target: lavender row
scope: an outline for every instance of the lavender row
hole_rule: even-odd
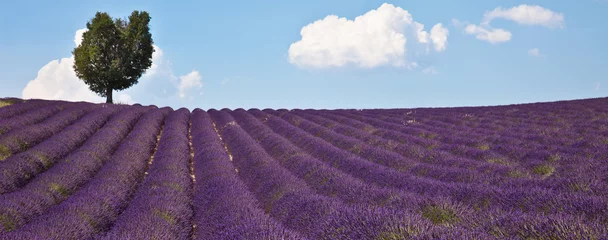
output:
[[[34,219],[26,225],[6,235],[7,238],[50,239],[87,239],[106,230],[118,216],[120,212],[127,204],[138,183],[144,178],[144,173],[148,166],[148,161],[156,145],[158,135],[165,117],[171,111],[170,107],[150,111],[143,115],[130,133],[123,141],[107,162],[92,179],[65,201],[51,208],[42,215]]]
[[[568,209],[572,212],[583,213],[589,218],[608,218],[603,215],[605,202],[602,198],[573,195],[566,193],[555,193],[547,189],[535,188],[489,188],[485,186],[467,184],[445,183],[418,178],[408,174],[404,174],[383,166],[375,164],[343,151],[331,145],[276,117],[268,115],[258,110],[254,110],[249,112],[260,119],[265,119],[266,125],[312,155],[339,169],[367,182],[386,187],[392,187],[428,196],[448,196],[457,201],[479,207],[492,206],[507,209],[530,211],[549,209],[549,212],[558,212],[562,209]]]
[[[0,232],[7,232],[28,222],[34,217],[45,211],[54,205],[66,199],[81,186],[88,181],[107,160],[109,156],[113,153],[124,138],[130,131],[137,120],[148,108],[141,108],[137,109],[125,109],[112,118],[106,125],[92,136],[79,148],[47,171],[38,175],[37,177],[17,191],[1,195],[0,200],[0,212],[7,213],[2,220],[5,226]],[[6,228],[6,223],[10,223],[11,228]]]
[[[490,177],[495,180],[506,174],[510,169],[504,166],[482,162],[454,156],[445,152],[433,150],[421,147],[416,147],[409,144],[402,144],[391,141],[370,133],[378,130],[366,131],[362,130],[327,119],[320,116],[297,111],[295,114],[340,134],[357,139],[371,146],[400,154],[405,157],[411,158],[421,163],[418,168],[414,169],[413,172],[421,176],[433,173],[428,171],[429,168],[428,163],[433,164],[432,168],[439,166],[450,168],[458,168],[466,172],[472,171],[477,177],[477,179],[470,178],[466,179],[455,177],[454,181],[459,181],[478,182],[480,177]]]
[[[506,128],[509,130],[502,133],[510,134],[514,132],[525,133],[530,133],[531,129],[537,135],[542,131],[551,130],[552,126],[563,127],[566,123],[569,129],[578,129],[583,130],[591,128],[599,129],[603,124],[586,124],[593,121],[602,120],[601,115],[606,115],[605,110],[602,112],[596,107],[595,109],[591,108],[585,109],[581,106],[577,106],[577,109],[574,109],[568,113],[562,111],[557,114],[549,113],[538,113],[541,109],[534,109],[534,111],[518,111],[518,113],[524,113],[512,117],[507,115],[503,112],[495,114],[493,113],[482,115],[486,118],[482,119],[481,124],[475,124],[474,131],[488,131],[484,128],[491,127],[483,123],[492,123],[500,125],[500,128]],[[437,119],[444,122],[453,122],[454,117],[461,115],[456,112],[441,111],[440,117],[433,117],[433,119]],[[470,116],[466,121],[471,121],[479,118],[475,116]],[[556,118],[561,122],[553,122],[546,117]],[[560,129],[561,136],[570,130]],[[425,125],[431,124],[432,122],[437,123],[431,119],[431,122],[425,122]],[[525,126],[525,128],[514,128],[512,127]],[[533,116],[529,115],[532,113],[537,113]],[[589,121],[592,117],[596,120]],[[575,132],[571,132],[568,134],[575,134]],[[564,140],[569,138],[558,138]],[[439,111],[434,111],[434,113],[439,113]],[[547,138],[551,140],[556,138]],[[421,117],[418,113],[417,117]]]
[[[516,153],[525,153],[521,156],[513,157],[521,162],[527,163],[531,161],[536,161],[535,156],[544,152],[550,151],[553,156],[543,158],[542,160],[550,158],[561,158],[560,165],[567,164],[569,168],[580,166],[579,161],[563,161],[578,157],[593,158],[604,158],[606,155],[606,145],[602,144],[608,138],[602,135],[601,130],[604,135],[608,135],[608,127],[601,128],[602,124],[597,121],[601,119],[576,121],[569,117],[567,123],[561,123],[555,127],[531,127],[530,123],[526,121],[525,126],[520,124],[515,128],[506,129],[501,132],[492,134],[483,133],[482,138],[490,150],[494,151],[499,150],[504,146],[512,148],[517,148]],[[468,133],[474,130],[478,132],[485,126],[483,124],[472,129],[468,129]],[[456,130],[450,130],[460,133],[465,129],[460,129]],[[523,134],[518,134],[514,135],[513,132],[526,132]],[[449,137],[449,134],[442,134],[442,138]],[[479,138],[474,135],[469,135],[468,138]],[[557,135],[561,136],[559,138],[553,137]]]
[[[450,141],[446,142],[442,142],[435,139],[438,138],[439,134],[432,132],[425,131],[407,126],[384,122],[381,120],[352,114],[342,115],[339,116],[352,118],[352,121],[360,121],[369,124],[374,127],[380,129],[385,129],[381,132],[375,132],[376,135],[380,135],[384,138],[401,142],[402,144],[411,141],[415,143],[434,150],[436,149],[459,156],[492,163],[504,163],[505,159],[503,155],[490,151],[486,151],[477,148],[469,147],[463,144],[471,141],[468,139],[459,139],[463,142],[456,142]],[[423,158],[428,156],[422,155]],[[512,168],[515,166],[509,166]]]
[[[437,149],[450,152],[459,155],[475,157],[475,159],[507,165],[511,170],[506,174],[515,179],[514,183],[523,187],[539,186],[550,189],[570,191],[583,194],[587,192],[595,194],[607,188],[602,184],[597,181],[592,181],[590,177],[595,174],[584,174],[574,177],[572,173],[581,171],[576,168],[581,168],[587,160],[572,155],[578,150],[576,149],[565,149],[559,152],[544,150],[547,146],[539,145],[534,145],[535,150],[526,150],[513,144],[502,144],[491,145],[488,147],[493,152],[468,147],[457,143],[441,144]],[[454,138],[448,136],[458,135],[458,132],[443,132],[436,135],[440,138]],[[567,179],[554,177],[545,179],[548,175],[555,174],[559,173],[566,174],[571,177]],[[597,168],[597,166],[590,165],[586,169],[596,169],[595,173],[600,174],[602,168]],[[530,178],[530,174],[538,175],[537,179],[527,180],[523,178]],[[386,123],[395,131],[399,130],[398,126],[391,126],[391,123]],[[523,141],[514,139],[513,141],[528,143]],[[393,132],[391,135],[395,136],[400,134]],[[498,153],[502,155],[493,155],[492,152]],[[589,189],[585,191],[579,191],[579,189]],[[516,159],[515,163],[509,159]],[[371,122],[378,120],[368,119]]]
[[[445,144],[438,148],[446,150],[456,154],[477,156],[488,161],[495,162],[508,165],[513,169],[508,173],[511,177],[521,180],[518,184],[532,185],[536,184],[543,187],[582,194],[597,194],[603,192],[608,188],[606,184],[602,184],[592,176],[602,175],[602,165],[595,161],[586,153],[581,156],[581,148],[568,147],[570,148],[560,147],[557,149],[547,149],[547,145],[544,145],[536,143],[531,145],[529,141],[524,141],[517,139],[501,136],[501,142],[487,146],[492,152],[496,152],[505,156],[501,158],[488,157],[490,152],[464,146],[464,145],[456,143]],[[459,135],[459,132],[443,132],[437,135],[444,141],[452,142],[459,141],[450,136]],[[601,159],[608,154],[608,148],[604,147],[604,150],[599,149],[595,150],[595,154],[590,156]],[[529,177],[531,172],[540,180],[524,181],[521,177]],[[526,167],[530,173],[517,169],[512,168],[513,164]],[[551,178],[545,179],[548,175],[552,175]],[[510,141],[503,141],[508,138]],[[508,159],[515,159],[515,162]],[[488,141],[492,143],[496,141]]]
[[[504,129],[499,132],[501,136],[505,136],[521,138],[525,139],[529,142],[534,142],[545,145],[561,145],[570,144],[571,139],[576,139],[577,133],[573,130],[575,129],[573,124],[569,124],[568,129],[564,129],[563,124],[557,125],[563,127],[556,131],[563,137],[556,138],[549,134],[542,135],[545,132],[555,132],[552,127],[548,127],[549,122],[537,121],[537,120],[518,123],[512,127],[508,127],[508,124],[513,122],[506,122],[502,120],[497,120],[500,127]],[[485,128],[491,128],[492,125],[484,124],[476,124],[475,127],[453,129],[450,131],[456,131],[466,136],[462,137],[481,136],[487,137],[489,133]],[[432,131],[429,127],[432,127],[438,124],[443,125],[444,123],[432,120],[422,122],[424,125],[418,125]],[[602,124],[577,124],[582,127],[576,129],[583,130],[591,126],[602,126]],[[382,118],[386,121],[397,123],[404,121],[400,119],[388,118]],[[470,135],[471,132],[475,132],[483,135]],[[572,122],[573,118],[568,117],[569,122]],[[441,136],[445,137],[453,136],[448,134]],[[539,124],[542,126],[534,126],[534,124]],[[520,117],[515,120],[525,119]]]
[[[421,211],[423,215],[429,215],[430,211],[442,216],[450,216],[445,219],[438,217],[435,220],[439,222],[444,221],[449,221],[449,219],[459,219],[464,222],[458,229],[464,229],[461,227],[470,227],[474,228],[479,225],[484,226],[474,230],[467,229],[464,236],[476,236],[470,234],[476,234],[495,231],[498,230],[504,232],[514,232],[523,231],[527,228],[533,227],[538,229],[537,233],[530,235],[535,235],[539,237],[548,236],[574,236],[574,234],[580,234],[577,236],[596,236],[600,232],[601,226],[594,222],[586,222],[582,220],[572,221],[569,222],[569,228],[565,231],[560,228],[560,221],[548,223],[539,219],[550,219],[553,221],[563,219],[561,216],[543,215],[534,214],[534,215],[497,212],[495,208],[491,211],[473,212],[461,211],[464,209],[456,207],[437,204],[430,204],[423,207]],[[449,230],[445,230],[438,233],[433,233],[433,238],[446,238],[451,239],[455,236],[463,236]],[[500,218],[501,222],[490,221],[490,219],[495,219]],[[255,129],[250,132],[260,132],[260,129]],[[261,138],[262,144],[268,137]],[[273,146],[274,151],[281,148]],[[509,222],[510,226],[505,226],[505,222]],[[525,217],[526,221],[518,221]],[[469,218],[468,214],[476,216]],[[286,158],[285,161],[294,160]],[[490,222],[493,224],[487,224],[484,222]],[[266,117],[262,119],[268,120]],[[476,235],[479,237],[484,235]]]
[[[74,108],[63,111],[49,118],[42,122],[18,129],[16,129],[6,134],[0,135],[0,160],[3,160],[16,153],[24,151],[30,147],[39,143],[52,136],[68,126],[85,114],[98,108],[100,106],[83,103]]]
[[[568,148],[560,147],[556,149],[547,149],[547,145],[540,144],[536,143],[531,145],[530,137],[524,141],[503,135],[498,138],[486,138],[489,144],[485,146],[494,152],[504,154],[508,158],[487,158],[488,161],[495,161],[502,164],[513,165],[512,161],[506,159],[517,159],[515,163],[526,167],[536,174],[552,174],[553,172],[561,172],[562,178],[557,177],[542,181],[538,184],[545,187],[569,191],[573,191],[582,192],[578,189],[589,189],[585,191],[596,195],[607,187],[591,179],[590,175],[600,174],[602,168],[598,166],[599,162],[589,159],[589,154],[584,151],[580,148]],[[478,152],[477,155],[482,156],[484,151],[472,149],[460,144],[451,144],[440,147],[458,154],[471,154],[471,151]],[[456,140],[450,136],[460,135],[460,132],[443,132],[439,135],[443,141],[453,142],[463,140]],[[606,147],[593,149],[592,156],[600,159],[605,158],[608,152]],[[515,169],[509,174],[515,177],[519,177],[522,172]],[[582,172],[581,169],[587,169],[593,171],[583,171],[588,174],[572,175],[576,172]],[[546,171],[539,171],[544,169],[549,169]]]
[[[0,119],[3,119],[12,117],[23,113],[35,108],[58,103],[59,101],[36,100],[23,100],[13,99],[5,100],[13,103],[12,104],[0,108]]]
[[[462,204],[454,203],[446,198],[424,197],[418,194],[399,191],[389,188],[383,188],[365,183],[358,179],[334,168],[315,158],[292,144],[286,139],[275,133],[261,122],[243,110],[237,110],[230,113],[242,128],[252,136],[279,164],[304,181],[311,187],[320,194],[339,199],[348,204],[357,204],[395,209],[410,214],[419,215],[430,221],[435,220],[425,214],[431,209],[441,206],[441,210],[448,211],[454,215],[450,218],[468,219],[454,224],[448,218],[444,222],[453,226],[473,228],[488,219],[484,218],[479,212],[475,212]]]
[[[242,129],[246,131],[252,138],[257,139],[259,145],[282,166],[301,179],[305,181],[318,192],[324,195],[338,198],[346,203],[359,203],[385,205],[390,205],[394,204],[405,209],[416,208],[421,201],[417,195],[408,195],[389,188],[382,188],[367,184],[358,179],[336,169],[313,157],[303,150],[294,145],[286,139],[274,132],[256,118],[242,110],[237,110],[230,113]]]
[[[54,135],[28,150],[11,156],[4,161],[0,162],[0,169],[2,169],[0,181],[0,193],[5,193],[13,191],[24,184],[39,173],[46,170],[62,158],[82,144],[102,126],[106,123],[110,116],[114,115],[118,109],[114,108],[100,108],[88,113],[89,106],[84,105],[72,110],[66,110],[67,117],[76,118],[79,114],[84,116]],[[65,124],[60,121],[59,124]]]
[[[429,139],[402,133],[394,130],[389,130],[382,127],[384,125],[373,125],[343,116],[326,113],[316,113],[320,116],[337,122],[345,126],[347,130],[340,130],[346,134],[356,135],[357,130],[362,133],[358,137],[365,139],[368,135],[374,142],[381,143],[391,150],[403,155],[424,161],[449,167],[470,168],[483,172],[490,170],[495,171],[502,171],[513,168],[507,168],[503,165],[493,162],[480,161],[484,158],[491,159],[500,159],[501,155],[479,155],[477,151],[469,153],[468,157],[454,155],[448,151],[437,149],[441,144],[434,140]],[[369,133],[367,136],[363,133]],[[457,160],[452,159],[454,156]]]
[[[0,135],[1,135],[14,129],[40,122],[49,117],[62,110],[66,107],[71,106],[67,104],[53,104],[49,106],[42,106],[38,107],[19,115],[4,119],[0,119]]]
[[[189,113],[187,109],[183,108],[170,113],[166,119],[161,138],[151,166],[144,181],[138,188],[128,206],[117,219],[110,230],[103,235],[102,239],[149,239],[153,238],[164,239],[190,239],[192,234],[192,227],[191,223],[192,213],[191,198],[192,182],[189,169],[190,151],[188,135]]]
[[[423,232],[432,226],[425,225],[423,219],[416,215],[410,215],[403,212],[384,208],[372,208],[368,206],[348,206],[341,202],[318,194],[301,180],[279,165],[249,136],[239,127],[231,116],[225,112],[210,110],[209,112],[229,150],[233,157],[233,162],[238,170],[239,176],[248,186],[251,191],[263,205],[264,210],[287,227],[310,238],[355,239],[369,239],[381,237],[381,233],[387,233],[397,232],[405,237],[414,233],[403,231],[407,229],[413,229],[417,232]]]
[[[445,130],[451,132],[458,132],[458,138],[460,139],[450,140],[453,142],[463,143],[463,139],[467,140],[471,140],[471,145],[478,142],[482,142],[491,135],[504,137],[505,136],[526,139],[527,142],[533,142],[544,145],[561,145],[570,144],[568,139],[575,139],[577,134],[571,131],[560,129],[559,134],[564,137],[558,138],[551,137],[546,133],[544,137],[541,133],[554,131],[550,128],[545,125],[541,127],[532,127],[526,123],[524,128],[518,127],[524,125],[518,124],[517,126],[506,128],[505,124],[499,123],[504,130],[493,132],[500,134],[498,135],[489,133],[484,129],[491,127],[486,125],[477,125],[474,127],[461,128]],[[435,126],[437,121],[432,120],[420,122],[424,124],[416,125],[428,131],[437,132],[437,130],[444,130],[445,126],[440,126],[439,129]],[[383,120],[393,123],[399,123],[404,120],[389,118],[384,118]],[[454,137],[454,135],[448,134],[441,134],[441,137],[450,139],[450,137]]]
[[[551,134],[546,134],[544,138],[539,134],[528,134],[521,136],[512,137],[512,135],[506,134],[494,135],[495,137],[487,137],[487,134],[484,135],[485,143],[485,147],[489,150],[498,152],[502,146],[506,146],[510,148],[518,148],[512,152],[523,153],[521,156],[510,156],[514,159],[517,159],[520,163],[532,167],[540,165],[534,161],[539,159],[537,156],[541,155],[540,160],[544,160],[559,157],[561,154],[566,160],[570,157],[594,155],[596,153],[601,155],[601,152],[597,152],[598,143],[601,146],[601,138],[590,136],[567,148],[561,147],[562,146],[571,144],[558,139],[569,139],[574,137],[569,137],[564,130],[555,133],[561,135],[561,138],[547,138]],[[459,144],[461,149],[456,151],[467,151],[463,148],[462,143],[468,139],[476,139],[477,135],[462,136],[460,131],[450,130],[439,134],[442,141],[455,142]],[[579,163],[571,161],[565,164],[572,164],[576,165]],[[571,149],[577,149],[576,153],[572,153]],[[460,137],[453,137],[457,135],[461,135]],[[551,139],[549,140],[541,140],[543,139]],[[561,161],[562,165],[565,162]],[[437,130],[430,130],[437,132]],[[525,139],[525,141],[518,140]],[[557,148],[551,146],[558,146]],[[551,151],[551,153],[546,152]]]
[[[298,239],[303,237],[287,229],[264,213],[255,197],[238,177],[233,164],[214,128],[213,124],[208,114],[200,109],[195,109],[192,114],[192,143],[195,151],[194,158],[194,168],[196,180],[193,199],[195,231],[196,239]]]
[[[429,164],[422,162],[418,162],[382,148],[370,146],[366,143],[354,138],[342,135],[320,126],[310,121],[290,113],[282,114],[283,119],[292,124],[297,124],[297,126],[307,132],[325,140],[331,144],[339,148],[372,162],[398,170],[399,172],[408,173],[424,178],[430,178],[445,182],[461,182],[468,183],[481,181],[478,177],[477,173],[468,169],[458,169],[448,168],[436,165]]]
[[[497,151],[506,155],[506,157],[489,157],[492,155],[478,155],[482,151],[464,147],[454,144],[447,144],[435,149],[429,149],[411,144],[409,140],[416,137],[385,130],[381,128],[375,128],[352,119],[325,113],[315,113],[317,115],[338,121],[338,123],[345,124],[354,128],[340,131],[342,125],[333,126],[333,129],[350,136],[355,136],[359,135],[359,139],[365,139],[365,133],[373,131],[373,135],[385,137],[390,140],[374,140],[373,143],[381,143],[391,150],[401,154],[420,159],[424,161],[445,166],[470,168],[476,170],[481,177],[490,174],[505,175],[511,178],[504,183],[522,187],[528,187],[541,186],[548,189],[564,190],[582,192],[578,189],[589,189],[593,192],[600,192],[606,187],[597,181],[592,181],[593,175],[586,174],[576,177],[585,179],[564,178],[534,179],[524,178],[528,172],[519,167],[514,166],[514,163],[507,160],[508,158],[529,159],[539,159],[542,161],[527,161],[526,165],[533,169],[541,169],[536,166],[551,166],[546,164],[557,157],[555,154],[544,150],[538,150],[534,152],[522,152],[520,148],[517,148],[507,145],[498,149],[510,148],[513,153],[524,153],[517,156],[513,156],[507,152],[503,151]],[[478,156],[476,160],[459,157],[450,157],[446,151],[460,151],[461,154],[473,154]],[[567,169],[563,165],[563,159],[561,166],[556,170],[569,176],[578,171],[574,169]],[[580,159],[576,160],[572,159],[571,162],[577,167],[583,162]],[[497,184],[497,182],[491,181],[487,181],[492,184]],[[489,165],[486,161],[494,163],[490,166],[486,166]],[[363,131],[356,132],[357,129],[363,129]]]

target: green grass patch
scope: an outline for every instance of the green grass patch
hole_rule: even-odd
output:
[[[56,183],[50,183],[49,186],[50,191],[56,193],[57,193],[62,196],[68,196],[69,194],[69,190],[64,187]]]
[[[486,151],[490,149],[490,145],[486,143],[481,143],[483,144],[479,144],[475,147],[481,150]]]
[[[376,128],[370,125],[366,125],[362,130],[370,134],[372,134],[376,132],[377,130]]]
[[[419,136],[419,137],[431,140],[435,139],[437,136],[436,134],[432,133],[421,133]]]
[[[525,172],[518,169],[516,169],[509,171],[507,174],[508,177],[517,178],[523,178],[528,177],[528,174]]]
[[[568,186],[569,189],[574,192],[585,192],[590,191],[590,184],[588,183],[582,183],[579,182],[575,183],[569,183]]]
[[[561,158],[562,157],[558,154],[553,154],[549,156],[546,160],[550,162],[556,162],[560,160]]]
[[[486,160],[489,163],[494,163],[503,165],[508,166],[511,164],[509,161],[503,158],[490,158]]]
[[[429,220],[435,224],[444,225],[450,225],[459,221],[459,219],[455,212],[451,209],[440,206],[427,206],[423,208],[422,213],[422,217],[423,217]]]
[[[349,152],[354,153],[352,154],[360,155],[363,151],[362,147],[364,147],[360,144],[358,144],[354,145],[350,150],[349,148]]]
[[[0,227],[1,225],[6,232],[7,232],[11,231],[15,229],[17,225],[13,218],[6,214],[0,214]]]
[[[535,167],[534,167],[532,171],[533,173],[544,176],[549,176],[553,174],[555,170],[556,169],[552,166],[548,165],[539,165]]]
[[[389,140],[386,144],[385,146],[384,144],[384,148],[388,150],[392,150],[398,146],[399,144],[398,142],[391,140]]]
[[[178,184],[174,182],[167,182],[163,183],[163,185],[175,190],[179,192],[181,192],[183,190],[181,186]]]
[[[0,145],[0,161],[2,161],[9,157],[10,155],[11,157],[12,152],[5,146],[4,145]]]
[[[377,239],[380,240],[395,240],[404,239],[408,236],[405,236],[397,232],[382,232],[378,235]]]
[[[299,119],[295,119],[294,121],[293,119],[293,123],[295,126],[299,126],[301,122],[301,120]]]
[[[154,214],[159,217],[163,219],[169,223],[173,225],[174,223],[175,225],[177,221],[176,221],[175,217],[171,215],[168,211],[163,211],[158,209],[154,209]]]
[[[5,100],[0,100],[0,108],[3,107],[11,105],[15,103],[15,101]]]
[[[380,231],[380,232],[375,238],[375,239],[380,240],[391,240],[406,239],[410,239],[415,236],[416,236],[421,233],[421,229],[420,229],[413,225],[408,224],[404,226],[389,226],[388,229]]]
[[[46,169],[48,169],[52,164],[53,163],[49,157],[45,154],[41,152],[37,151],[32,154],[39,160],[39,161],[43,166]]]

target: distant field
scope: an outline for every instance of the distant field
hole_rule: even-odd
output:
[[[0,239],[348,239],[607,239],[608,232],[608,98],[488,107],[361,110],[242,110],[194,110],[135,105],[114,105],[23,99],[0,99]]]

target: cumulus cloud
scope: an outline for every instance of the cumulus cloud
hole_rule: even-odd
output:
[[[489,42],[493,44],[505,42],[510,40],[512,36],[511,32],[507,31],[503,29],[491,28],[487,28],[480,26],[472,24],[468,24],[465,29],[465,33],[471,35],[475,35],[477,39]]]
[[[445,43],[447,39],[447,32],[441,26],[436,29],[434,37],[424,30],[424,25],[414,21],[410,13],[402,8],[386,3],[377,8],[351,20],[333,15],[329,15],[305,26],[300,31],[301,39],[291,44],[288,51],[289,62],[297,66],[305,68],[319,68],[340,67],[350,64],[365,68],[371,68],[384,65],[413,68],[413,61],[407,61],[407,43],[428,46],[430,37],[437,49],[445,50]],[[409,42],[408,37],[414,40]]]
[[[27,84],[22,93],[22,98],[27,99],[33,98],[40,99],[79,101],[101,102],[104,100],[88,89],[88,86],[77,78],[72,67],[74,60],[73,56],[69,58],[63,58],[59,60],[53,60],[40,69],[36,78]]]
[[[433,43],[434,47],[437,52],[441,52],[446,50],[447,46],[447,38],[449,34],[449,32],[446,28],[445,29],[441,23],[437,23],[431,30],[430,37]]]
[[[419,43],[428,43],[429,34],[424,29],[424,25],[420,23],[416,22],[413,23],[413,24],[416,34],[417,39]]]
[[[537,5],[531,5],[523,4],[509,9],[505,9],[501,7],[495,9],[484,14],[484,19],[483,24],[489,24],[493,20],[498,18],[513,21],[519,24],[526,25],[533,25],[542,26],[550,28],[563,28],[564,24],[564,15],[561,13],[557,13]]]
[[[165,105],[163,99],[171,98],[171,94],[168,94],[166,89],[174,89],[176,98],[184,98],[190,91],[190,87],[200,89],[202,86],[200,75],[195,69],[189,74],[179,77],[174,75],[170,62],[166,60],[162,49],[155,45],[153,46],[155,50],[152,56],[152,65],[139,80],[139,83],[126,90],[114,93],[114,100],[117,102],[131,104],[137,102],[144,102],[144,104],[156,104]],[[40,69],[35,79],[28,82],[22,92],[22,98],[27,99],[33,98],[40,99],[97,102],[105,102],[105,98],[102,98],[90,90],[84,82],[77,78],[73,68],[74,56],[51,61]],[[75,46],[78,46],[82,41],[82,34],[88,29],[80,29],[76,31],[74,39]]]
[[[601,85],[600,84],[599,82],[598,82],[595,87],[596,92],[597,91],[600,90]]]
[[[81,44],[82,40],[82,35],[89,30],[85,28],[83,29],[81,29],[77,30],[74,38],[74,42],[76,46],[79,46]]]
[[[192,72],[184,76],[180,76],[180,83],[178,88],[179,90],[179,97],[181,98],[185,98],[186,96],[186,92],[190,90],[202,89],[202,80],[201,82],[202,77],[200,75],[198,71],[194,70]]]
[[[528,51],[528,55],[531,56],[535,57],[539,57],[541,56],[540,51],[538,48],[533,48],[529,50]]]
[[[513,35],[508,30],[492,27],[491,22],[496,19],[503,19],[515,22],[522,25],[537,26],[541,26],[549,28],[562,28],[565,26],[564,15],[561,13],[556,13],[548,9],[535,5],[529,5],[523,4],[518,6],[507,9],[499,7],[485,13],[481,25],[476,25],[461,21],[457,19],[452,19],[452,24],[457,27],[461,27],[466,25],[465,29],[465,33],[471,35],[475,35],[477,39],[489,42],[495,44],[509,41]]]

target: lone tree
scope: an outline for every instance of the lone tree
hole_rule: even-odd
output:
[[[106,97],[106,103],[112,103],[112,91],[126,89],[137,83],[139,78],[152,65],[153,41],[149,28],[150,16],[146,11],[135,11],[126,19],[112,19],[107,13],[97,12],[94,18],[86,25],[88,30],[82,36],[82,43],[73,50],[75,62],[73,66],[77,76],[87,84],[91,90],[102,97]]]

